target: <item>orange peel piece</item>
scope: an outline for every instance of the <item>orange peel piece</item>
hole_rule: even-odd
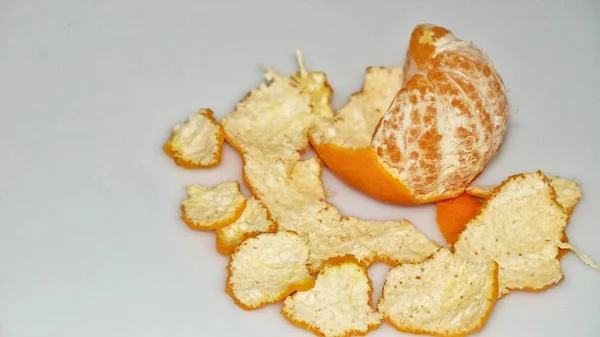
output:
[[[284,76],[269,68],[265,75],[266,82],[248,93],[236,106],[234,111],[225,116],[221,121],[224,128],[226,140],[241,154],[269,160],[295,157],[298,152],[309,149],[308,132],[317,116],[317,112],[324,115],[331,115],[331,110],[327,108],[331,99],[332,91],[327,82],[326,74],[319,72],[308,72],[304,67],[300,53],[298,51],[299,72],[290,76]]]
[[[462,232],[466,228],[468,223],[478,212],[482,204],[477,195],[467,192],[455,198],[436,202],[436,220],[439,229],[449,246],[453,246]],[[562,259],[571,251],[567,249],[559,248],[558,259]],[[568,237],[564,230],[561,242],[568,243]],[[480,191],[478,187],[475,191]],[[487,196],[491,196],[491,192]]]
[[[413,30],[404,69],[404,83],[398,80],[401,76],[375,77],[373,68],[368,69],[363,88],[336,117],[322,123],[311,135],[313,146],[328,167],[341,179],[351,186],[379,200],[400,204],[420,204],[455,197],[462,193],[467,185],[480,173],[499,149],[506,131],[508,116],[507,99],[503,82],[486,54],[473,44],[456,38],[448,29],[422,23]],[[381,116],[378,122],[360,130],[353,128],[354,115],[362,115],[369,121],[375,120],[374,116]],[[355,134],[356,141],[347,141]],[[342,122],[347,117],[351,122]]]
[[[206,230],[213,230],[230,225],[240,217],[246,206],[247,201],[240,191],[240,184],[236,181],[225,181],[213,187],[207,187],[200,185],[188,185],[186,188],[188,196],[181,204],[182,219],[191,229]]]
[[[350,254],[356,257],[363,265],[368,266],[376,260],[386,262],[395,265],[408,262],[418,262],[432,255],[437,250],[438,245],[426,237],[406,220],[396,221],[375,221],[363,220],[353,217],[342,217],[337,208],[327,202],[321,179],[322,166],[316,157],[306,160],[278,160],[272,163],[256,162],[254,158],[246,156],[247,160],[244,169],[246,180],[251,188],[265,204],[280,228],[307,236],[309,240],[310,252],[309,270],[313,273],[318,273],[322,262],[331,258]]]
[[[476,197],[466,193],[464,193],[455,198],[436,202],[436,220],[439,229],[447,243],[451,246],[457,241],[460,234],[466,227],[467,223],[476,215],[482,203]]]
[[[237,105],[235,110],[222,120],[227,140],[241,154],[244,163],[243,172],[244,180],[255,197],[266,206],[273,220],[281,229],[294,232],[308,239],[310,249],[309,268],[312,274],[318,273],[323,262],[329,258],[351,254],[366,266],[377,259],[400,263],[420,258],[424,259],[433,254],[437,246],[412,227],[403,222],[394,223],[397,236],[387,234],[387,247],[404,248],[384,252],[364,246],[368,243],[364,238],[370,235],[376,240],[386,240],[382,237],[377,237],[378,222],[355,222],[363,224],[360,230],[353,230],[342,217],[338,209],[329,203],[321,179],[322,164],[318,157],[302,160],[300,153],[310,144],[308,134],[310,130],[333,117],[330,104],[332,90],[327,83],[325,74],[306,70],[299,55],[300,72],[287,78],[272,71],[267,72],[267,83],[253,90]],[[391,72],[383,68],[373,68],[379,70],[379,75],[394,79],[400,86],[401,78],[399,68]],[[402,234],[418,243],[425,242],[423,246],[412,252],[404,243]],[[364,125],[377,123],[378,118],[363,122]],[[384,95],[392,97],[397,89],[393,89]],[[372,100],[364,104],[379,104],[380,100]],[[361,100],[361,96],[355,96],[353,100]]]
[[[189,169],[196,168],[208,168],[216,166],[221,162],[222,156],[222,150],[224,139],[224,133],[223,128],[214,117],[212,109],[203,108],[188,117],[186,121],[175,126],[172,130],[170,137],[163,147],[166,154],[173,159],[176,165]]]
[[[281,312],[288,321],[297,326],[312,332],[318,336],[327,337],[347,337],[357,335],[364,335],[380,326],[382,315],[371,308],[372,285],[365,268],[361,266],[352,258],[338,260],[334,263],[327,263],[317,277],[314,287],[308,291],[296,293],[285,299]]]
[[[505,180],[483,204],[478,214],[470,221],[454,245],[455,254],[472,259],[495,261],[499,264],[499,295],[504,296],[512,290],[522,290],[539,291],[544,290],[562,280],[563,276],[557,256],[563,233],[569,217],[556,200],[556,195],[548,178],[540,171],[510,176]]]
[[[261,308],[268,304],[282,301],[293,292],[308,290],[314,286],[314,280],[308,272],[306,265],[308,258],[309,250],[306,240],[292,232],[280,231],[279,232],[261,234],[256,237],[247,239],[239,245],[231,256],[227,269],[228,273],[226,284],[226,291],[233,299],[237,305],[246,310],[253,310]]]
[[[273,233],[277,231],[277,225],[271,220],[267,210],[261,202],[254,198],[247,199],[247,204],[239,219],[227,226],[215,230],[217,239],[216,244],[217,251],[223,255],[228,255],[232,253],[239,244],[247,238],[254,237],[262,233]]]
[[[572,214],[575,208],[583,196],[582,192],[576,180],[563,178],[555,176],[549,176],[550,183],[556,193],[557,202],[561,205],[567,214]],[[466,192],[467,193],[482,199],[486,199],[491,196],[495,188],[494,186],[484,186],[475,185],[467,187]]]
[[[382,296],[378,305],[378,311],[384,315],[384,320],[399,331],[412,333],[446,337],[463,336],[482,329],[496,303],[498,291],[498,265],[491,261],[483,262],[464,259],[451,253],[442,247],[432,258],[416,264],[406,264],[391,269],[386,276]]]
[[[350,244],[358,244],[368,249],[373,253],[374,261],[379,261],[394,266],[406,263],[414,263],[422,261],[432,255],[439,249],[439,245],[428,238],[416,228],[407,219],[396,221],[381,221],[365,220],[354,217],[344,217],[340,225],[348,232],[351,239]]]

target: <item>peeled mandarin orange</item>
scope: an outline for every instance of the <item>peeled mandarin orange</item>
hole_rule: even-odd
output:
[[[356,129],[355,125],[340,123],[339,119],[356,113],[359,108],[353,107],[354,112],[338,113],[333,122],[323,124],[312,134],[313,144],[318,154],[330,169],[349,185],[379,200],[399,204],[420,204],[455,197],[463,193],[466,187],[485,167],[492,157],[496,155],[505,136],[508,118],[508,106],[505,88],[502,79],[483,50],[472,43],[456,38],[451,31],[435,25],[421,24],[413,30],[404,67],[404,79],[401,86],[389,100],[382,100],[384,95],[371,95],[363,88],[357,95],[365,95],[361,113],[365,116],[377,115],[379,111],[368,110],[378,105],[385,109],[377,123],[369,130],[371,137],[369,143],[354,144],[346,139],[335,136],[349,134],[335,129],[344,127]],[[379,93],[389,91],[397,83],[390,80],[380,83]],[[375,98],[382,101],[374,103]]]

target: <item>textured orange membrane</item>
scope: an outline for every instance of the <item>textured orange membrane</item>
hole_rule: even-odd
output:
[[[472,44],[457,39],[449,30],[433,25],[418,25],[413,32],[405,66],[405,83],[392,102],[375,130],[371,144],[376,150],[378,156],[389,169],[390,173],[401,179],[406,187],[418,196],[429,196],[437,200],[446,199],[448,191],[456,197],[483,170],[489,161],[498,151],[505,135],[508,117],[507,100],[503,82],[482,50]]]
[[[387,106],[387,110],[372,131],[370,146],[358,147],[349,147],[332,140],[324,140],[313,136],[311,143],[322,160],[339,178],[352,187],[376,199],[390,203],[408,205],[420,204],[453,198],[463,193],[466,186],[481,173],[489,161],[499,150],[507,128],[508,104],[503,82],[484,52],[473,44],[458,39],[447,29],[434,25],[422,24],[415,28],[411,37],[404,67],[404,85]],[[362,111],[372,116],[374,112]],[[364,86],[357,95],[363,94]]]
[[[200,163],[186,160],[182,158],[180,153],[172,148],[171,144],[172,134],[168,141],[163,145],[163,150],[169,157],[173,159],[176,165],[186,169],[211,168],[219,165],[222,159],[223,148],[224,138],[224,131],[222,125],[215,119],[213,110],[206,108],[204,111],[203,115],[209,119],[211,123],[217,126],[217,147],[215,155],[213,161],[206,165],[203,165]]]

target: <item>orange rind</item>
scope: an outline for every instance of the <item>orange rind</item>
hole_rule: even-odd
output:
[[[368,68],[363,87],[337,115],[329,120],[322,120],[311,134],[313,147],[324,162],[338,177],[349,185],[379,200],[399,204],[421,204],[455,197],[462,193],[467,185],[480,174],[489,161],[496,155],[504,138],[508,119],[508,104],[503,82],[487,55],[474,44],[458,39],[448,30],[434,25],[420,24],[412,33],[402,80],[398,74],[391,76],[392,69],[387,70],[388,76],[380,76],[375,68]],[[357,128],[353,126],[356,120],[370,121]]]
[[[556,197],[557,201],[569,215],[572,214],[575,208],[583,196],[580,188],[576,180],[563,178],[555,176],[549,176],[550,183],[556,193]],[[482,199],[486,199],[490,197],[494,190],[495,186],[485,186],[473,185],[466,188],[466,193]]]
[[[232,253],[239,244],[247,238],[254,237],[262,233],[273,233],[277,231],[277,225],[271,220],[267,210],[261,202],[254,198],[247,199],[247,204],[239,219],[227,226],[215,230],[217,239],[216,244],[217,251],[223,255],[228,255]]]
[[[245,208],[247,201],[240,191],[240,184],[236,181],[228,181],[219,184],[213,187],[207,187],[200,185],[190,185],[186,187],[188,196],[181,204],[182,219],[191,229],[206,230],[213,230],[227,226],[238,220]]]
[[[296,291],[306,291],[314,286],[314,280],[307,271],[306,264],[308,260],[309,249],[306,240],[292,232],[280,231],[276,233],[265,233],[244,241],[238,246],[230,257],[227,269],[228,273],[226,284],[226,291],[233,299],[237,305],[246,310],[255,310],[269,304],[283,301],[286,297]]]
[[[300,53],[298,52],[299,71],[291,76],[284,76],[269,68],[265,75],[266,82],[249,92],[236,106],[233,112],[226,115],[221,121],[224,128],[226,140],[241,154],[269,160],[290,158],[309,148],[308,133],[318,114],[331,115],[330,103],[332,91],[327,82],[326,74],[319,72],[308,72],[304,67]]]
[[[316,157],[306,160],[278,160],[271,163],[256,161],[253,157],[247,156],[244,172],[245,180],[257,197],[263,201],[273,218],[280,228],[306,236],[309,241],[310,252],[309,267],[312,274],[318,273],[322,262],[336,256],[353,255],[366,267],[376,261],[383,261],[392,265],[408,262],[418,262],[432,255],[437,250],[438,245],[426,237],[406,220],[396,221],[375,221],[363,220],[353,217],[342,217],[339,210],[325,200],[326,196],[321,179],[321,164]]]
[[[470,194],[468,187],[467,192],[455,198],[436,202],[436,220],[439,229],[449,246],[453,246],[458,239],[460,234],[466,227],[469,221],[477,214],[483,202],[479,200],[488,187],[475,187]],[[568,249],[559,248],[558,259],[564,258],[571,251]],[[564,230],[561,242],[568,243],[568,237]],[[489,193],[485,192],[485,198],[489,197],[494,189],[492,188]]]
[[[436,202],[436,220],[439,229],[447,243],[451,246],[457,241],[460,234],[466,227],[467,223],[476,215],[482,203],[477,197],[464,193],[455,198]]]
[[[243,158],[243,177],[253,195],[265,205],[272,219],[281,229],[294,232],[308,239],[310,248],[309,269],[314,274],[319,272],[322,262],[328,259],[349,254],[355,256],[365,267],[378,260],[394,264],[419,261],[428,257],[437,249],[437,245],[425,237],[407,222],[383,222],[343,219],[338,209],[326,201],[327,194],[322,184],[321,177],[322,166],[319,157],[303,160],[300,153],[308,146],[308,132],[325,120],[329,120],[333,116],[330,105],[331,90],[323,73],[306,71],[299,56],[300,72],[287,78],[270,70],[267,83],[251,91],[236,107],[235,111],[222,119],[227,141],[235,147]],[[401,81],[400,70],[389,71],[384,68],[373,68],[376,76],[394,79],[399,87]],[[407,245],[410,240],[417,244],[417,248]],[[397,88],[384,95],[392,97]],[[378,119],[363,122],[374,124]],[[286,105],[281,102],[295,102]],[[364,104],[374,104],[374,100]],[[258,124],[255,129],[251,123]]]
[[[453,247],[456,254],[469,259],[496,261],[499,265],[499,295],[504,296],[512,290],[525,290],[538,291],[546,289],[562,280],[563,276],[557,256],[564,230],[569,218],[557,201],[555,192],[548,178],[540,171],[511,176],[503,182],[483,204],[478,213],[468,224]]]
[[[212,109],[204,108],[194,114],[190,115],[186,121],[175,126],[172,130],[170,137],[163,147],[166,154],[173,159],[176,165],[189,169],[196,168],[210,168],[216,166],[221,162],[224,137],[223,127],[215,120]]]
[[[297,292],[285,299],[281,311],[283,316],[291,323],[322,337],[346,337],[364,335],[380,326],[382,315],[371,308],[372,285],[365,268],[352,258],[348,257],[326,264],[317,277],[314,287],[308,291]]]
[[[419,231],[407,220],[393,221],[380,221],[364,220],[353,217],[344,217],[339,220],[328,219],[324,217],[320,221],[320,226],[315,228],[308,233],[310,252],[310,259],[309,268],[312,273],[316,273],[321,269],[324,262],[340,256],[353,255],[362,266],[367,267],[378,261],[394,266],[404,263],[419,262],[431,256],[439,247],[435,242],[429,239]]]
[[[498,267],[495,262],[468,260],[452,254],[446,248],[442,248],[430,258],[417,264],[405,264],[391,269],[386,276],[381,299],[378,304],[378,311],[383,314],[384,320],[399,331],[416,334],[425,334],[433,336],[456,337],[467,335],[483,328],[497,300],[498,290]]]

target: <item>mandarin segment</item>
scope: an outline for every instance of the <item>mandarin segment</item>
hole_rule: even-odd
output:
[[[474,44],[460,40],[444,28],[432,25],[418,25],[413,32],[405,66],[407,81],[392,102],[388,110],[375,130],[371,145],[380,158],[389,174],[401,181],[417,200],[441,200],[456,196],[480,173],[499,149],[507,129],[508,111],[506,93],[502,80],[484,52]]]
[[[378,311],[384,315],[384,320],[401,332],[439,336],[464,336],[483,328],[496,302],[498,293],[498,265],[492,261],[485,262],[468,260],[452,254],[447,249],[441,248],[432,258],[417,264],[406,264],[391,269],[386,276],[382,296],[378,305]]]

